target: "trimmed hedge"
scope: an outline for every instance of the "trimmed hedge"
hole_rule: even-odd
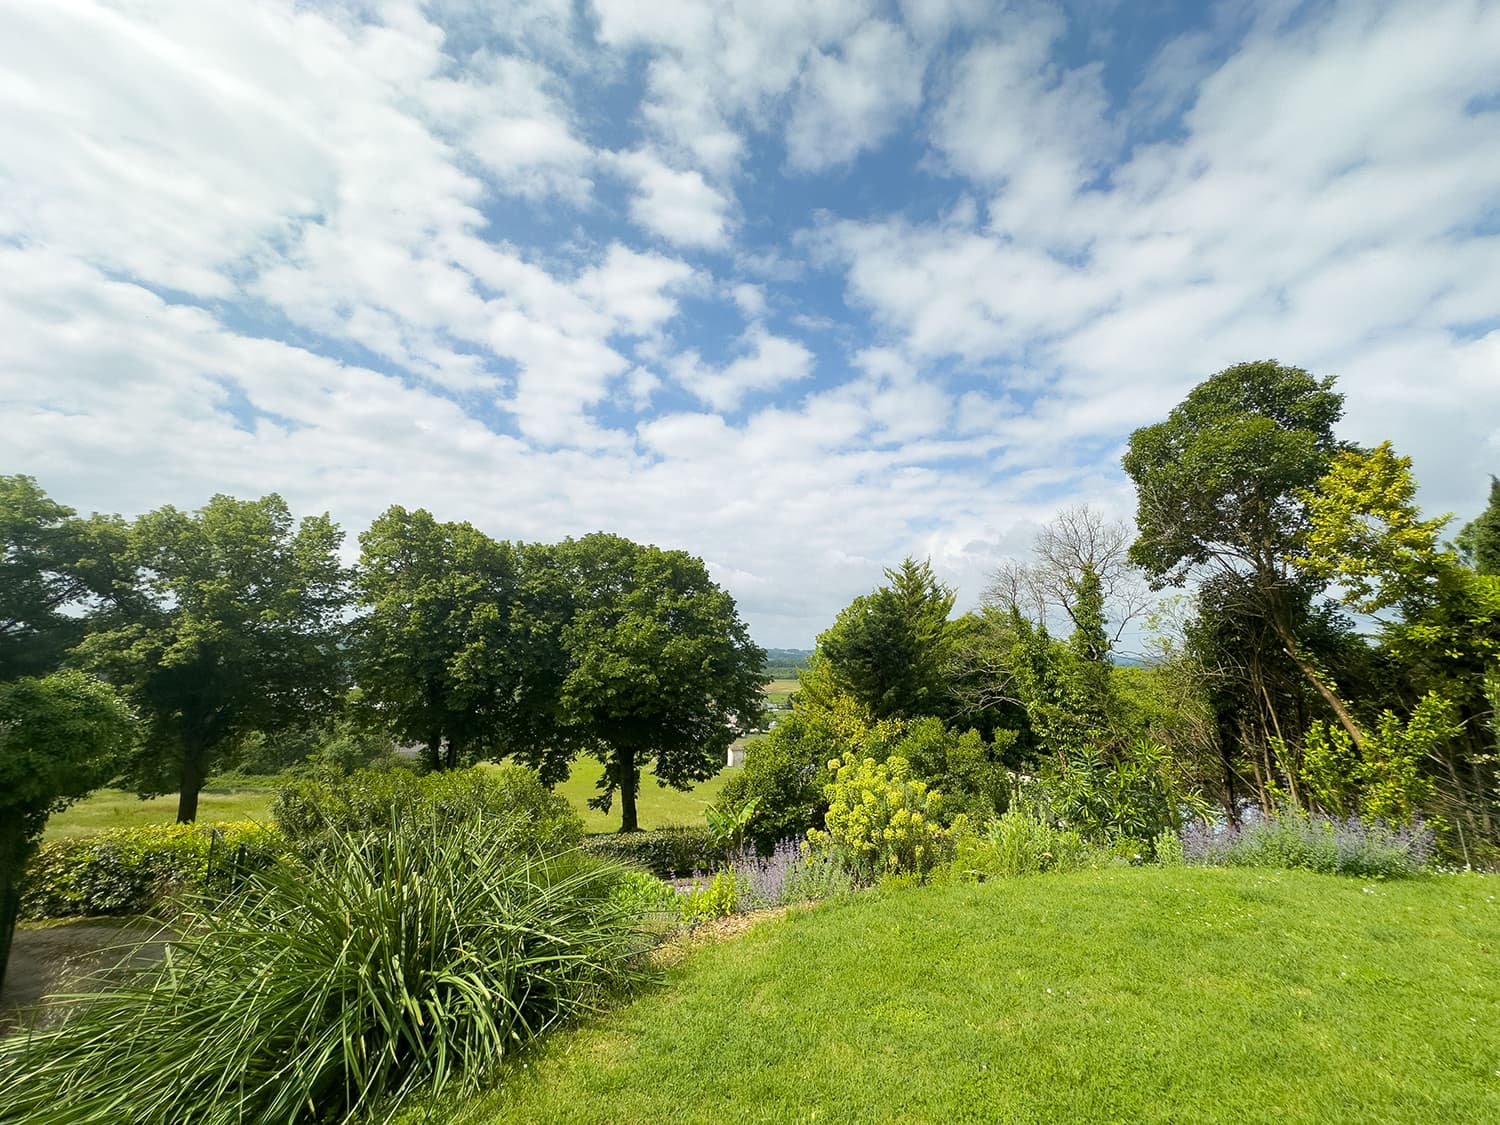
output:
[[[285,850],[284,838],[274,828],[248,821],[212,825],[155,825],[109,830],[85,837],[44,842],[27,866],[23,879],[21,916],[28,919],[79,916],[124,915],[148,912],[159,906],[166,897],[183,890],[200,890],[223,881],[226,887],[248,871],[266,867]]]
[[[707,872],[722,866],[729,859],[729,849],[726,845],[716,844],[706,827],[675,827],[643,832],[588,836],[582,843],[583,850],[593,855],[647,870],[660,878],[678,878],[690,876],[695,872]]]

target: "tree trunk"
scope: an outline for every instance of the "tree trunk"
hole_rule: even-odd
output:
[[[19,913],[22,867],[28,852],[26,833],[27,817],[13,806],[4,817],[0,817],[0,993],[3,993],[4,983],[15,928]]]
[[[177,815],[177,823],[184,824],[196,821],[200,793],[205,779],[201,753],[195,750],[188,750],[184,755],[181,777]]]
[[[636,763],[634,748],[623,748],[616,751],[616,777],[621,797],[622,820],[620,832],[627,833],[639,831],[636,800],[639,783],[639,770]]]
[[[442,745],[441,733],[434,733],[429,735],[426,745],[426,750],[429,767],[432,772],[440,771],[442,767],[441,749]]]
[[[1288,656],[1331,709],[1341,725],[1350,737],[1357,751],[1363,754],[1364,738],[1362,729],[1347,708],[1313,666],[1303,656],[1289,626],[1273,612],[1271,625],[1281,640]]]

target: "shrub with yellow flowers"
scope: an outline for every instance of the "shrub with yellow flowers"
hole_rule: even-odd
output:
[[[937,820],[943,797],[912,777],[909,761],[896,755],[882,762],[848,753],[827,763],[835,778],[824,790],[830,802],[825,821],[826,831],[811,830],[808,837],[815,847],[830,847],[854,871],[869,878],[883,874],[924,874],[946,858],[952,842]]]

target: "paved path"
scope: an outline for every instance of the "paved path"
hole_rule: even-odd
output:
[[[15,1021],[19,1010],[33,1006],[46,994],[76,990],[90,975],[117,965],[131,948],[157,935],[155,926],[115,923],[97,920],[80,920],[39,928],[19,928],[16,932],[0,1002],[0,1030],[7,1030]],[[160,956],[161,942],[152,942],[141,947],[144,957]]]

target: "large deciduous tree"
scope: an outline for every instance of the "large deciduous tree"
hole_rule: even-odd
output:
[[[364,612],[355,627],[356,672],[364,703],[400,738],[423,745],[432,769],[451,768],[487,754],[503,752],[525,717],[521,714],[531,680],[525,659],[533,646],[521,596],[518,551],[509,542],[497,541],[467,523],[439,522],[427,511],[392,506],[360,536],[362,554],[355,581],[358,601]]]
[[[539,725],[532,733],[531,758],[541,758],[548,777],[559,776],[566,758],[582,750],[598,758],[606,767],[595,806],[607,811],[618,791],[622,806],[621,832],[638,831],[637,797],[642,769],[649,766],[659,782],[684,790],[718,772],[740,727],[753,723],[762,708],[765,652],[752,642],[731,596],[712,581],[702,561],[683,552],[640,545],[618,536],[596,533],[549,548],[553,606],[562,661],[555,726],[550,735]]]
[[[121,603],[108,627],[86,637],[75,652],[84,664],[104,673],[142,717],[143,735],[128,774],[142,795],[179,792],[178,822],[195,820],[199,794],[206,780],[249,732],[270,732],[331,710],[342,680],[340,616],[347,602],[347,578],[336,557],[342,534],[326,515],[306,518],[297,526],[284,501],[274,494],[248,502],[219,494],[196,513],[166,507],[140,517],[130,528],[129,558],[135,572],[135,592]]]
[[[20,877],[27,861],[36,848],[50,814],[108,781],[119,767],[133,733],[134,719],[127,707],[105,683],[71,669],[39,678],[24,677],[0,684],[0,987],[3,983],[20,902]]]
[[[0,476],[0,682],[21,676],[43,674],[59,666],[67,650],[80,639],[89,626],[88,609],[113,593],[126,537],[124,523],[112,517],[78,518],[73,510],[50,500],[30,476]]]

